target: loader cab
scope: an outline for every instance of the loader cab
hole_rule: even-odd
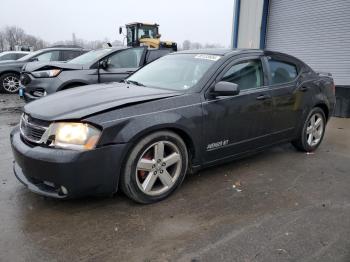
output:
[[[126,25],[126,30],[127,36],[126,34],[127,42],[127,46],[131,46],[133,47],[140,46],[142,42],[145,42],[142,40],[150,39],[159,40],[160,36],[158,30],[158,24],[153,24],[135,23],[131,23]]]
[[[148,46],[149,48],[162,49],[169,49],[173,51],[177,51],[177,46],[176,42],[166,41],[161,41],[160,39],[161,35],[159,33],[159,24],[151,24],[136,22],[132,23],[126,24],[126,34],[127,46],[135,47],[142,46]],[[118,31],[121,35],[123,31],[121,26]]]

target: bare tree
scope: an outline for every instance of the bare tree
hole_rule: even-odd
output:
[[[201,49],[202,48],[202,44],[197,42],[195,42],[191,44],[191,48],[189,49]]]
[[[35,50],[41,49],[50,45],[41,39],[30,34],[26,34],[24,30],[16,26],[6,26],[2,31],[0,27],[0,51],[9,50],[14,50],[16,46],[31,48]],[[67,40],[57,41],[51,45],[77,45],[85,48],[92,49],[100,48],[106,43],[110,41],[106,37],[103,41],[99,40],[88,41],[86,40],[77,38],[74,32],[71,40]],[[115,46],[123,45],[123,43],[117,40],[113,42],[114,47]]]
[[[212,44],[206,43],[204,46],[204,48],[210,48],[208,49],[213,48],[223,48],[223,46],[219,44]]]
[[[182,45],[182,49],[185,50],[189,50],[191,47],[191,42],[189,40],[185,40]]]
[[[25,46],[32,47],[36,50],[41,49],[47,46],[47,43],[46,43],[41,39],[31,35],[25,35],[24,40],[23,39],[22,45],[27,45]]]
[[[77,39],[75,33],[72,33],[72,43],[73,45],[77,45]]]
[[[6,42],[4,32],[2,31],[0,31],[0,50],[2,53],[5,49]]]
[[[5,29],[5,38],[9,46],[10,50],[14,50],[16,45],[22,45],[25,35],[25,33],[23,29],[16,26],[7,26]]]

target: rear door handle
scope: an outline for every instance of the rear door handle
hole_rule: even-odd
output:
[[[271,96],[269,95],[264,94],[260,95],[255,99],[260,100],[266,100],[271,98]]]

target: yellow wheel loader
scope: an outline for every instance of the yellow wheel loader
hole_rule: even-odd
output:
[[[173,51],[177,51],[177,43],[168,41],[161,41],[160,39],[161,35],[159,33],[159,24],[151,24],[145,23],[136,22],[130,23],[125,25],[126,29],[126,34],[127,46],[137,47],[142,45],[147,46],[151,48],[164,49],[172,49]],[[121,26],[119,29],[119,33],[122,34],[123,30]]]

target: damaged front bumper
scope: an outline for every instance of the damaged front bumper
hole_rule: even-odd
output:
[[[122,153],[126,144],[119,144],[106,146],[92,150],[83,152],[71,150],[50,148],[30,145],[24,142],[20,135],[19,128],[15,128],[11,134],[11,143],[14,156],[14,172],[18,180],[28,187],[28,189],[34,192],[45,196],[57,198],[70,198],[88,195],[112,195],[117,189],[122,160]]]

